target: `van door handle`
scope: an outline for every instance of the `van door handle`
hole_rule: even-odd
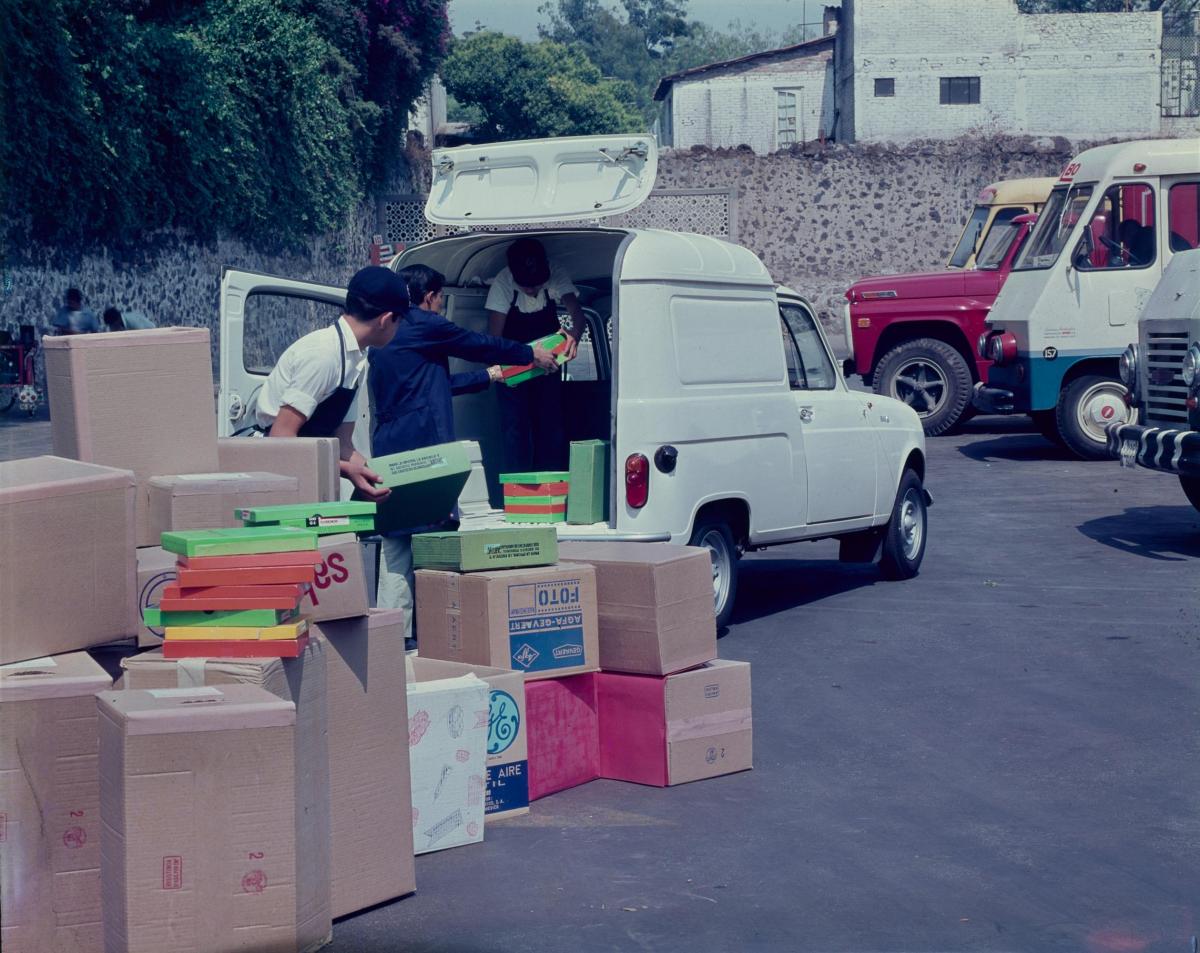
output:
[[[801,421],[807,423],[812,421],[814,417],[813,409],[810,407],[800,407],[799,414]]]

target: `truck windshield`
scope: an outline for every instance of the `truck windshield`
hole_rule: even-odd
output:
[[[1014,238],[1024,226],[1010,221],[1002,224],[994,224],[976,257],[976,270],[997,270],[1006,256]]]
[[[950,260],[949,267],[963,268],[975,250],[984,226],[988,218],[990,207],[986,205],[976,205],[964,230]]]
[[[1047,268],[1054,264],[1086,208],[1092,196],[1093,184],[1053,189],[1039,217],[1033,232],[1019,256],[1015,265],[1015,270],[1030,270]]]

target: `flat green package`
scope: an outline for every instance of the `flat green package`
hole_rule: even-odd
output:
[[[510,473],[499,474],[498,481],[502,484],[520,484],[524,485],[531,484],[537,485],[542,484],[564,482],[568,480],[570,475],[568,471],[532,471],[534,472]]]
[[[143,609],[143,620],[146,626],[156,628],[168,626],[195,627],[236,626],[259,627],[281,625],[297,618],[298,613],[293,610],[260,609],[195,611],[173,611],[163,612],[156,605]]]
[[[188,557],[222,555],[236,555],[315,550],[318,545],[317,534],[311,530],[282,526],[251,527],[193,530],[165,532],[161,535],[161,547],[167,551]]]
[[[390,496],[376,505],[375,530],[382,533],[431,526],[449,517],[471,472],[471,463],[462,443],[448,443],[374,458],[367,463],[382,479],[382,485],[392,489]]]
[[[505,510],[505,522],[516,524],[543,524],[566,523],[566,512],[552,513],[513,513]]]
[[[412,541],[414,567],[464,572],[554,565],[557,561],[557,532],[551,527],[514,527],[416,534]]]
[[[502,380],[507,386],[514,387],[530,379],[544,375],[548,372],[534,365],[501,365]],[[540,346],[544,349],[553,353],[559,366],[567,362],[565,353],[567,342],[566,335],[560,332],[556,332],[528,343],[531,347]]]
[[[608,477],[610,466],[610,443],[603,440],[574,441],[570,444],[569,471],[569,485],[567,501],[567,523],[586,525],[607,521],[609,515],[608,496]]]
[[[249,526],[278,525],[310,529],[321,535],[351,532],[369,533],[373,531],[376,506],[374,502],[360,501],[334,501],[318,503],[275,505],[237,509],[234,515]]]

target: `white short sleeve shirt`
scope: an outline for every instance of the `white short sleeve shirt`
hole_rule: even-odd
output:
[[[506,267],[498,273],[492,282],[485,303],[486,310],[507,313],[513,301],[513,293],[517,292],[517,305],[520,310],[527,313],[533,313],[541,310],[545,305],[546,293],[559,304],[566,294],[579,294],[566,271],[552,265],[550,271],[550,278],[538,295],[531,298],[518,290],[510,269]]]
[[[355,388],[361,380],[367,361],[366,350],[360,347],[346,318],[342,316],[335,325],[313,331],[297,340],[286,349],[271,372],[259,393],[256,406],[256,416],[259,427],[268,431],[283,405],[290,406],[307,418],[311,417],[317,406],[342,386]],[[360,387],[343,421],[355,421],[359,413],[361,394]],[[338,339],[338,327],[342,331],[342,343]],[[343,354],[345,375],[343,380]]]

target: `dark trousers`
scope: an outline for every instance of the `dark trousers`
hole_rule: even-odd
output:
[[[515,387],[497,386],[501,415],[501,430],[505,473],[552,470],[565,471],[568,464],[568,450],[563,385],[560,375],[554,374],[531,379]]]

